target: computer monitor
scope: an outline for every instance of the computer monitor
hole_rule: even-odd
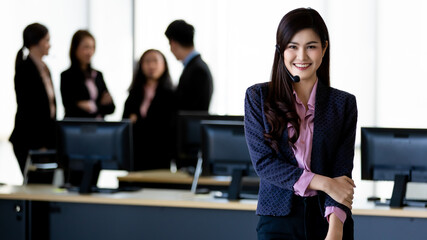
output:
[[[179,168],[186,167],[194,168],[196,166],[199,155],[200,157],[201,145],[201,121],[206,120],[228,120],[243,121],[243,116],[221,115],[211,115],[207,112],[203,111],[182,111],[178,113],[177,124],[177,165]]]
[[[409,202],[405,200],[407,182],[427,182],[427,129],[381,128],[361,127],[361,168],[363,180],[379,180],[394,181],[394,186],[392,196],[390,202],[390,206],[395,207],[400,207]]]
[[[244,176],[248,176],[257,177],[251,161],[244,133],[244,121],[209,120],[201,121],[202,139],[202,150],[203,166],[202,175],[228,176],[232,176],[232,178],[228,193],[228,199],[236,199],[240,198],[240,194],[242,178]]]
[[[132,125],[129,120],[124,120],[117,122],[110,122],[101,120],[83,119],[67,119],[57,122],[58,149],[57,147],[58,161],[64,169],[65,183],[72,186],[80,186],[79,192],[86,193],[94,191],[98,178],[101,169],[124,170],[133,171],[133,162]]]

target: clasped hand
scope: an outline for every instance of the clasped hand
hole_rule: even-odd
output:
[[[354,188],[356,187],[353,180],[350,178],[346,176],[339,176],[341,177],[332,178],[330,179],[326,192],[329,196],[339,203],[343,204],[344,205],[350,209],[352,209],[353,200],[354,196]]]

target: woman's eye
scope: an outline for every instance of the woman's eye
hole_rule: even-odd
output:
[[[292,49],[296,49],[297,47],[294,45],[289,45],[288,48]]]
[[[315,49],[317,47],[313,45],[306,47],[309,49]]]

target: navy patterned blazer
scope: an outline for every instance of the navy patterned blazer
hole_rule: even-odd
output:
[[[268,91],[268,83],[261,83],[249,87],[246,92],[245,103],[245,134],[250,154],[254,168],[260,178],[260,184],[257,211],[257,215],[283,216],[288,215],[292,208],[292,201],[294,194],[293,187],[303,173],[303,169],[299,168],[292,149],[288,142],[288,132],[286,127],[279,142],[279,152],[277,153],[271,148],[265,140],[263,134],[270,131],[270,127],[265,117],[264,104]],[[345,92],[327,86],[319,81],[317,86],[312,149],[311,164],[311,171],[315,173],[333,178],[345,175],[351,178],[353,164],[355,137],[357,118],[357,108],[355,96]],[[336,206],[346,211],[347,217],[351,217],[351,211],[345,206],[340,204],[324,193],[319,191],[319,203],[324,213],[326,206]]]

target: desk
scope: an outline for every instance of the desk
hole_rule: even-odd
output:
[[[160,188],[183,189],[191,189],[191,185],[193,181],[193,176],[183,172],[172,173],[168,170],[159,169],[161,170],[152,170],[136,172],[131,172],[127,175],[118,177],[119,182],[119,186],[138,186],[146,188]],[[200,176],[198,182],[198,188],[205,188],[217,190],[223,190],[227,189],[231,181],[231,177],[225,176]],[[252,177],[243,177],[242,181],[243,191],[258,192],[259,179]]]
[[[213,240],[224,239],[256,239],[255,227],[258,219],[255,214],[256,200],[247,200],[231,202],[224,199],[215,199],[208,195],[195,195],[185,190],[143,189],[136,192],[126,192],[111,194],[96,194],[82,195],[60,191],[54,187],[40,185],[18,186],[7,186],[0,186],[0,233],[1,239],[98,239],[106,240],[111,239],[195,239]],[[361,203],[355,202],[353,213],[355,224],[355,239],[412,239],[410,240],[424,239],[427,234],[427,209],[412,208],[392,209],[385,207],[376,207],[369,203]]]
[[[255,229],[257,221],[255,213],[256,201],[252,200],[246,200],[233,202],[223,199],[215,199],[208,195],[195,195],[187,190],[175,190],[145,189],[135,192],[125,192],[110,194],[96,194],[82,195],[60,191],[50,186],[36,185],[27,186],[0,186],[0,239],[26,239],[25,234],[29,235],[31,239],[98,239],[106,240],[113,239],[204,239],[210,240],[227,239],[256,239]],[[15,211],[19,207],[19,212]]]
[[[133,185],[144,187],[171,188],[178,189],[190,189],[193,181],[193,176],[185,172],[180,172],[172,173],[168,170],[164,169],[157,170],[151,170],[136,172],[131,172],[127,175],[118,177],[119,182],[120,186]],[[199,185],[217,186],[221,186],[225,187],[229,185],[232,177],[203,177],[203,176],[199,178]]]

